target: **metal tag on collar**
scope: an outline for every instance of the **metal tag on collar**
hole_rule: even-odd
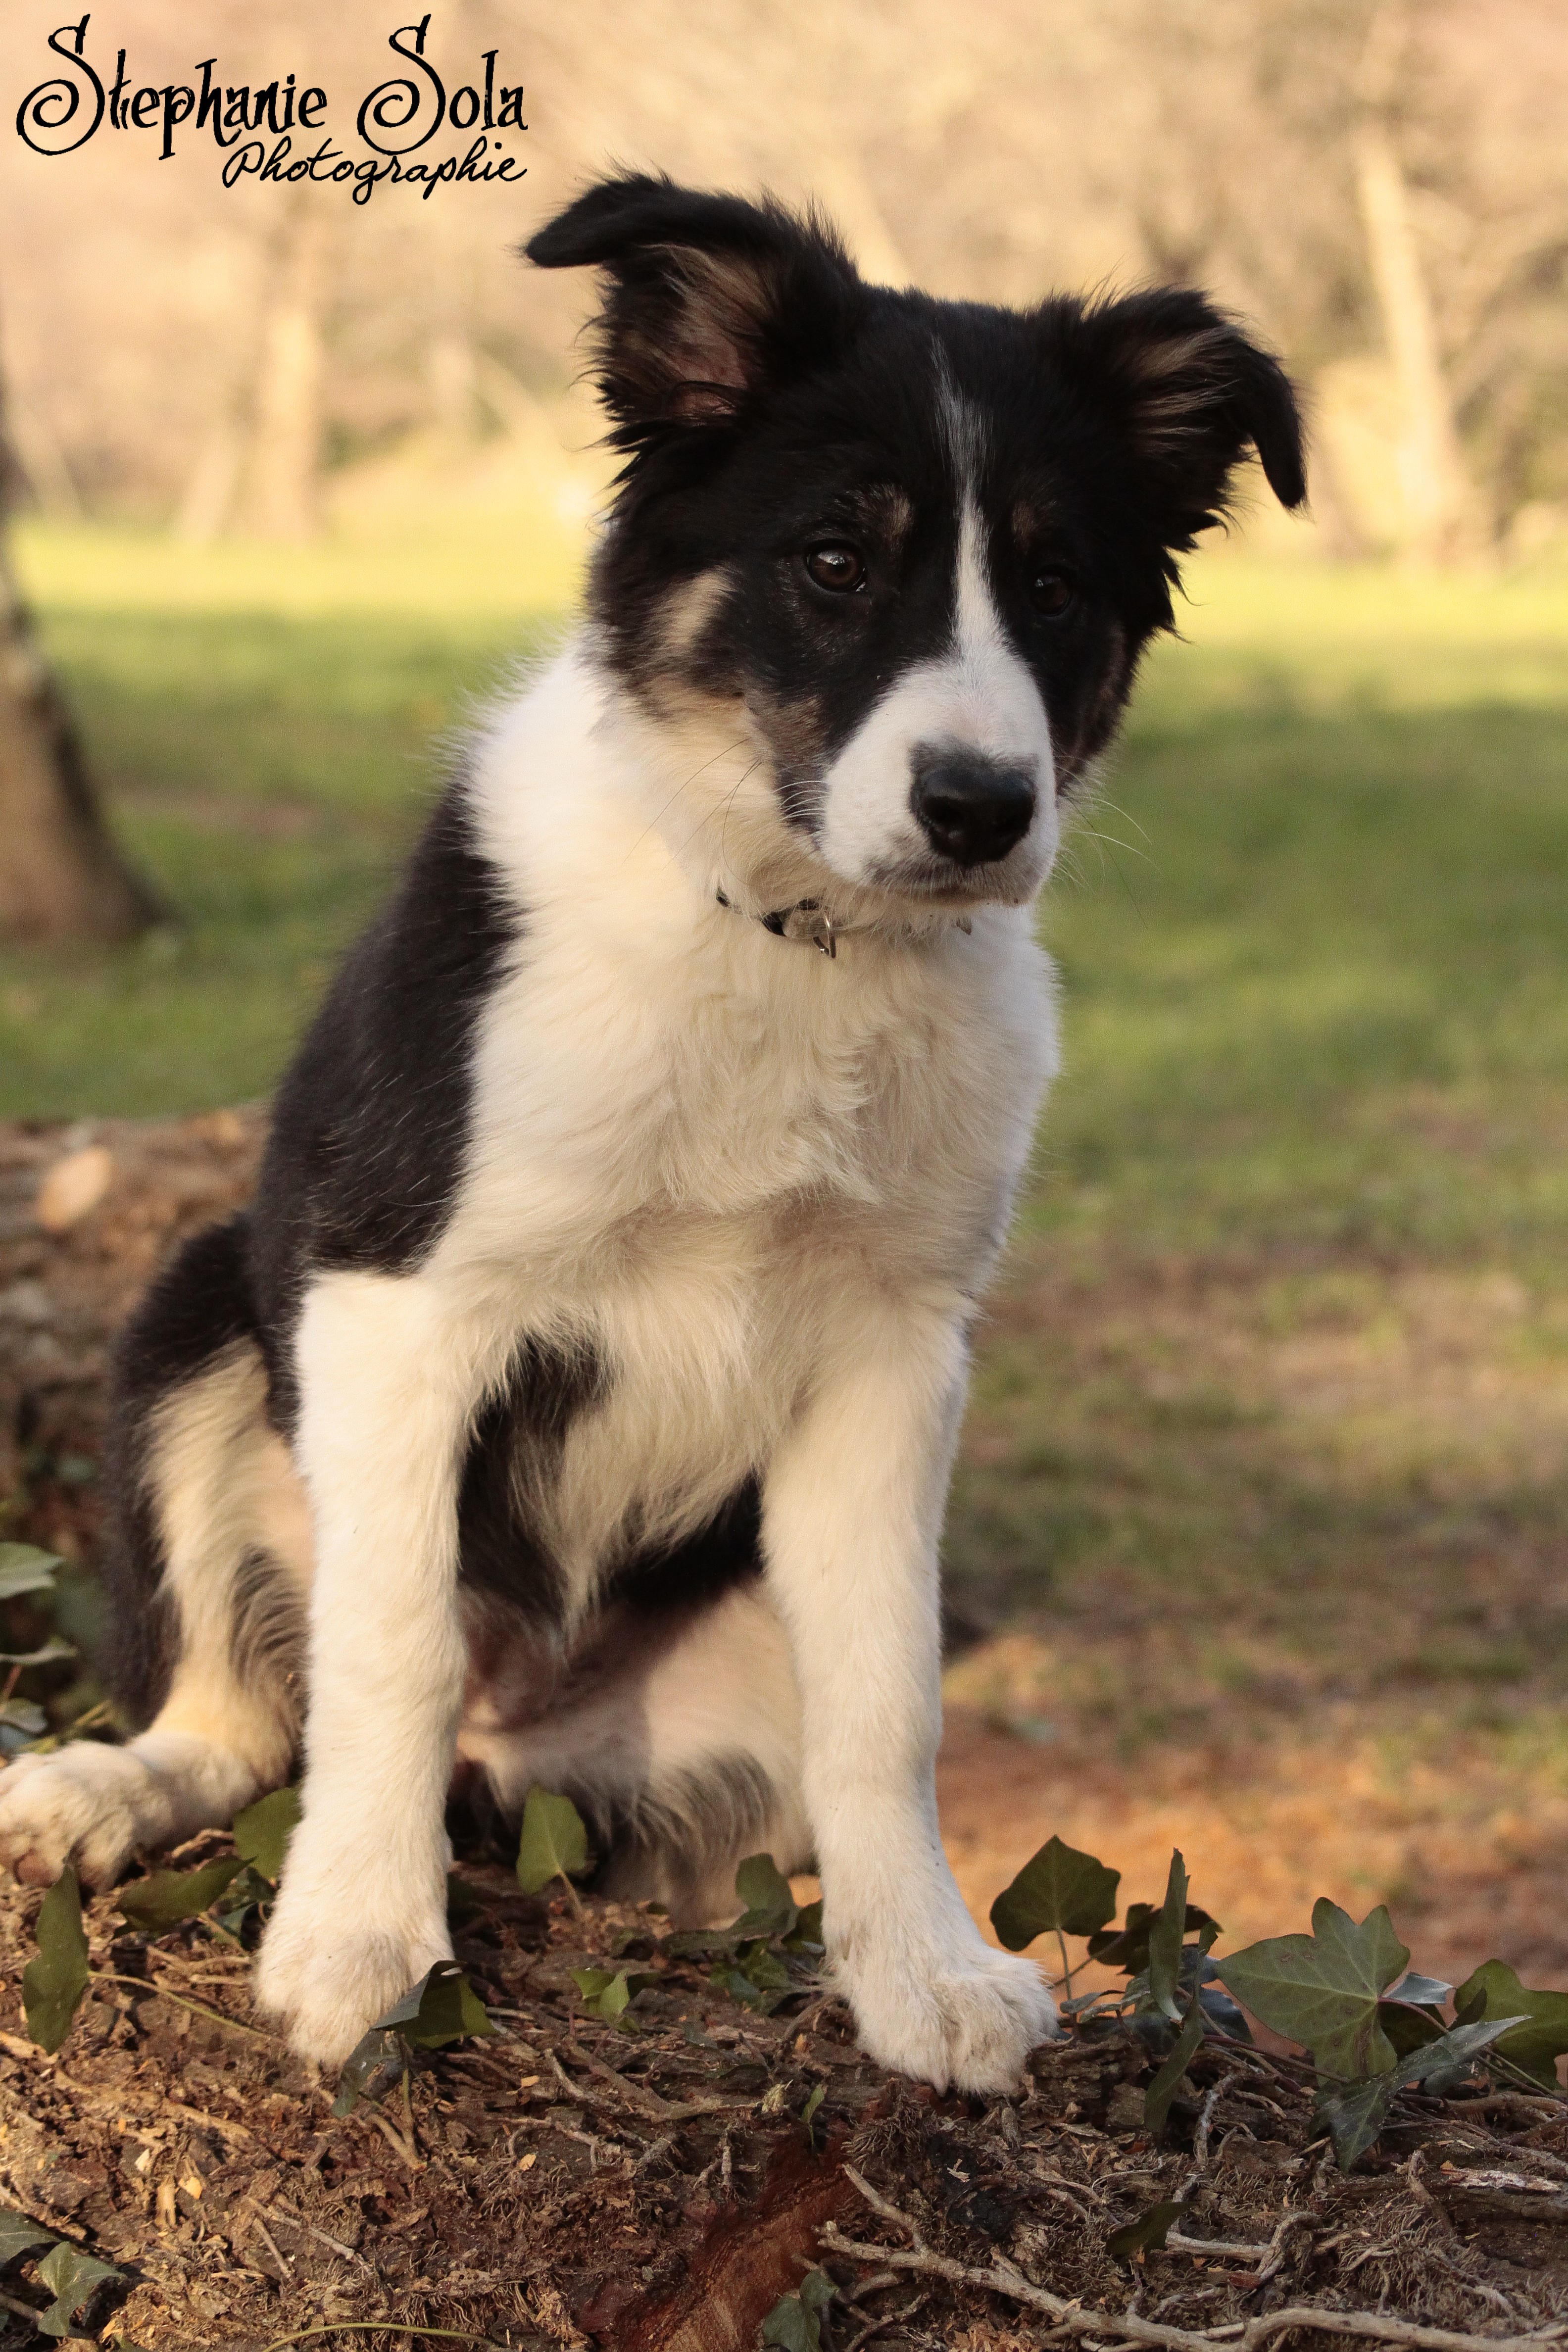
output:
[[[837,956],[837,930],[831,915],[816,901],[805,900],[784,913],[783,936],[793,940],[812,943],[832,961]]]

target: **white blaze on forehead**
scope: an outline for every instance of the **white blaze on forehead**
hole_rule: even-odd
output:
[[[1031,896],[1050,866],[1058,838],[1049,722],[1034,677],[1007,635],[992,588],[985,527],[974,484],[984,444],[982,422],[944,382],[942,396],[944,430],[953,464],[959,521],[952,587],[952,630],[944,653],[910,667],[876,701],[827,773],[817,841],[828,864],[847,881],[877,883],[902,864],[929,864],[931,854],[910,805],[914,753],[923,746],[973,751],[1032,774],[1039,800],[1030,832],[1005,861],[989,870],[985,896],[1016,904]]]

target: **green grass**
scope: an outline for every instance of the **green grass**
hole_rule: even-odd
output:
[[[270,1087],[333,962],[381,897],[435,787],[451,730],[555,626],[569,580],[554,544],[523,549],[510,566],[502,549],[219,549],[195,553],[119,533],[29,531],[21,537],[21,566],[120,835],[178,919],[127,951],[0,954],[0,1116],[180,1111],[258,1096]]]
[[[1549,1141],[1568,1131],[1568,995],[1562,984],[1568,859],[1568,593],[1507,584],[1421,583],[1303,568],[1272,572],[1217,559],[1203,573],[1190,644],[1159,650],[1104,804],[1076,848],[1082,881],[1058,884],[1045,922],[1063,968],[1068,1063],[1048,1119],[1033,1225],[1061,1235],[1118,1232],[1152,1248],[1265,1244],[1551,1254],[1568,1220],[1568,1173]]]
[[[1157,649],[1102,803],[1089,814],[1044,916],[1065,980],[1067,1067],[1047,1122],[1027,1229],[1074,1244],[1121,1235],[1154,1249],[1259,1244],[1549,1255],[1568,1218],[1568,1155],[1542,1144],[1568,1131],[1568,993],[1561,984],[1568,855],[1568,588],[1547,583],[1405,582],[1384,572],[1259,565],[1223,553],[1196,568],[1185,643]],[[125,954],[0,959],[0,1110],[13,1115],[180,1109],[265,1092],[334,958],[382,892],[432,790],[445,731],[554,625],[567,581],[558,545],[502,537],[447,547],[184,551],[120,534],[30,530],[21,558],[122,836],[178,911],[181,924]]]

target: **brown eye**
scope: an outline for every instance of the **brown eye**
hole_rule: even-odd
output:
[[[1030,585],[1031,601],[1036,610],[1047,617],[1059,617],[1067,612],[1074,602],[1074,590],[1071,583],[1060,572],[1042,571],[1035,575]]]
[[[867,576],[865,562],[858,549],[846,541],[821,542],[806,551],[804,562],[809,577],[819,587],[836,593],[851,593],[864,586]]]

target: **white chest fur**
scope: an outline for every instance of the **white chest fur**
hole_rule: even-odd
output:
[[[921,938],[850,937],[834,962],[720,905],[706,881],[689,800],[663,823],[644,775],[631,772],[605,690],[581,656],[568,654],[504,718],[489,740],[473,788],[481,840],[516,900],[522,929],[508,971],[486,1005],[477,1037],[470,1145],[457,1207],[428,1274],[542,1339],[592,1344],[609,1375],[604,1404],[574,1424],[552,1513],[563,1558],[584,1580],[633,1524],[643,1538],[696,1524],[766,1457],[867,1293],[915,1290],[961,1318],[998,1249],[1056,1045],[1049,971],[1024,910],[983,909],[969,935],[945,925]],[[721,772],[699,798],[697,824],[723,806]]]

